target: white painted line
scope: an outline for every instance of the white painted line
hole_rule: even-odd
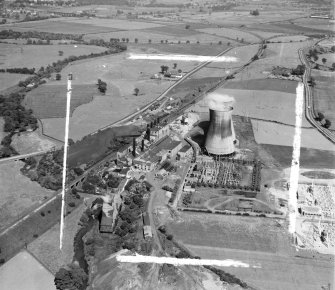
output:
[[[303,83],[299,82],[296,91],[296,95],[295,112],[296,116],[295,129],[295,133],[293,142],[293,146],[292,161],[290,175],[289,203],[289,233],[294,234],[296,229],[297,207],[297,202],[296,193],[298,189],[299,173],[300,166],[299,163],[300,156],[301,136],[301,129],[303,112],[304,98],[304,87]]]
[[[66,113],[65,134],[64,146],[63,165],[62,186],[62,193],[61,191],[62,197],[61,213],[60,232],[60,249],[62,249],[63,243],[64,222],[65,204],[66,181],[67,165],[68,142],[69,130],[70,107],[71,96],[72,92],[72,84],[71,86],[72,80],[71,82],[72,77],[68,77],[67,88],[67,92]]]
[[[149,263],[162,264],[185,265],[189,265],[202,266],[206,265],[211,266],[232,267],[249,268],[262,268],[258,265],[251,266],[248,264],[243,262],[230,259],[222,260],[197,259],[192,259],[188,258],[186,259],[182,259],[169,257],[165,257],[145,256],[135,254],[135,256],[117,255],[116,260],[120,262],[133,263]]]
[[[138,54],[130,53],[128,57],[128,59],[137,60],[156,60],[177,61],[187,61],[208,62],[208,61],[215,62],[237,62],[239,58],[227,56],[215,56],[193,55],[189,55],[175,54],[177,55],[169,54]]]

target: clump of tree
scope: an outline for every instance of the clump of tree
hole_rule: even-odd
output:
[[[291,70],[291,74],[293,75],[302,76],[304,73],[306,68],[305,65],[297,65],[297,67]]]
[[[35,72],[35,68],[31,68],[31,69],[25,67],[23,68],[14,68],[0,69],[0,72],[6,73],[10,73],[25,74],[34,74]]]
[[[3,30],[1,31],[0,32],[0,39],[18,39],[20,38],[25,39],[29,39],[34,38],[44,40],[48,39],[51,40],[65,40],[63,39],[78,41],[82,41],[84,35],[76,34],[52,33],[51,32],[29,31],[22,31],[22,32],[10,30]]]
[[[162,74],[166,73],[169,69],[169,67],[165,65],[161,65],[161,72]]]
[[[104,94],[106,92],[107,88],[107,83],[102,81],[101,79],[98,79],[98,84],[97,82],[98,88],[98,90],[102,93]]]
[[[260,14],[258,9],[250,11],[250,14],[254,16],[259,16],[259,14]]]
[[[134,89],[134,93],[137,97],[139,93],[139,89],[137,88]]]

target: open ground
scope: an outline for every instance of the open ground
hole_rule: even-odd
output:
[[[107,83],[107,90],[105,96],[98,93],[93,95],[93,101],[78,107],[74,110],[70,122],[70,138],[77,140],[88,134],[114,122],[131,113],[135,112],[138,108],[143,106],[159,96],[163,91],[173,84],[174,80],[166,80],[152,79],[150,77],[161,70],[161,65],[167,65],[172,69],[174,62],[170,61],[165,61],[129,60],[129,52],[136,53],[160,53],[157,49],[146,48],[140,49],[133,48],[124,53],[83,61],[79,61],[65,68],[62,72],[62,80],[57,83],[65,86],[66,76],[69,72],[73,74],[74,95],[76,89],[75,85],[84,84],[95,84],[99,78]],[[63,141],[64,136],[65,118],[52,118],[48,117],[42,119],[45,134]],[[189,71],[199,63],[195,62],[177,62],[177,68],[185,72]],[[41,106],[42,113],[51,111],[47,107]],[[47,90],[48,84],[40,88],[44,91]],[[136,87],[140,90],[137,96],[134,92]],[[60,101],[64,102],[64,99],[56,98],[56,102]],[[32,92],[31,96],[36,97]]]
[[[27,247],[30,252],[34,254],[34,256],[46,266],[50,272],[51,272],[55,275],[59,268],[63,266],[72,262],[74,251],[73,246],[73,242],[75,234],[77,233],[78,223],[86,205],[82,204],[77,208],[69,215],[65,218],[64,223],[64,233],[63,246],[61,251],[59,246],[60,226],[59,222],[31,243]]]
[[[76,56],[83,55],[87,55],[93,53],[99,53],[105,51],[106,49],[102,47],[87,45],[27,45],[21,45],[0,43],[0,48],[1,52],[0,59],[0,68],[21,68],[25,67],[30,68],[35,68],[37,72],[41,66],[46,66],[55,62],[59,60],[62,60],[72,55]],[[62,56],[59,55],[58,51],[64,51]]]
[[[37,182],[33,182],[27,177],[20,173],[20,169],[24,164],[20,161],[12,161],[14,162],[0,164],[0,180],[2,181],[1,186],[0,215],[0,229],[4,228],[20,217],[28,213],[40,203],[41,203],[46,199],[52,196],[55,192],[41,187]]]
[[[25,80],[27,77],[27,75],[23,74],[2,73],[1,73],[0,76],[0,90],[3,91],[13,86],[17,85],[19,81]]]
[[[54,276],[47,270],[44,267],[36,258],[26,251],[23,251],[19,253],[0,268],[0,273],[1,287],[4,289],[22,289],[24,282],[24,290],[55,290],[54,281]]]
[[[334,115],[335,109],[334,95],[335,87],[335,72],[327,72],[315,70],[312,70],[312,75],[315,79],[316,83],[315,87],[313,89],[313,103],[315,111],[323,113],[325,117],[330,120],[332,124],[331,129],[335,128],[335,113]]]

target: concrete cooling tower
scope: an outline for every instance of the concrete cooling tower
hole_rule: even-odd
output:
[[[216,93],[212,93],[207,96],[208,106],[209,106],[210,122],[207,133],[205,145],[206,149],[209,154],[218,155],[227,155],[231,154],[235,152],[235,148],[234,144],[235,138],[235,132],[233,126],[232,117],[234,98],[230,96]]]

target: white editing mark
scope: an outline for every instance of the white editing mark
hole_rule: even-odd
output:
[[[62,199],[61,212],[60,233],[60,249],[62,249],[63,243],[64,220],[65,206],[65,194],[67,166],[67,160],[68,144],[69,128],[70,106],[71,97],[72,89],[71,82],[72,84],[72,76],[71,73],[68,77],[67,88],[66,110],[66,112],[65,133],[63,163],[62,186]]]
[[[189,265],[202,266],[206,265],[215,266],[229,267],[254,268],[262,268],[258,265],[250,266],[249,264],[239,261],[229,259],[223,260],[196,259],[189,259],[191,258],[183,259],[169,257],[165,257],[145,256],[139,255],[133,256],[117,255],[116,260],[120,262],[135,263],[149,263],[162,264],[185,265]]]
[[[160,54],[136,54],[130,53],[128,59],[139,60],[156,60],[177,61],[191,61],[206,62],[210,61],[215,62],[237,62],[238,59],[236,57],[222,56],[212,56],[190,55],[182,55]]]
[[[292,161],[290,175],[289,203],[289,231],[291,234],[295,234],[296,224],[297,208],[297,204],[296,193],[298,189],[299,171],[300,148],[301,146],[301,130],[303,110],[304,96],[304,87],[303,83],[299,83],[296,90],[296,95],[295,112],[296,116],[295,127],[295,133],[293,142],[293,146]]]

